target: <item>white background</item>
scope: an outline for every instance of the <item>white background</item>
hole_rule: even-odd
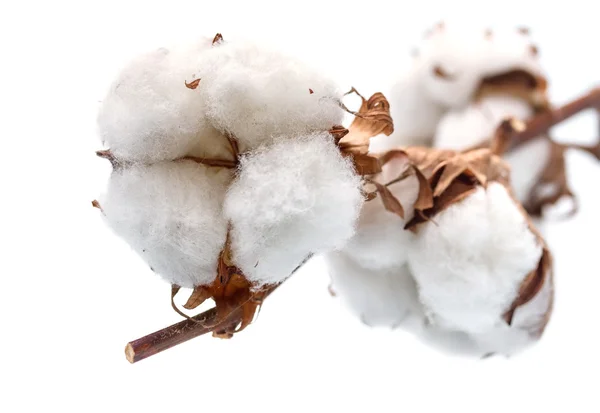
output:
[[[90,203],[102,190],[109,172],[108,163],[93,156],[101,147],[94,128],[98,103],[122,63],[140,51],[200,35],[245,36],[279,45],[366,94],[386,89],[390,77],[403,65],[425,29],[440,19],[478,19],[493,24],[530,26],[550,78],[553,101],[563,103],[600,82],[600,27],[593,1],[527,2],[372,1],[262,2],[191,1],[135,2],[105,1],[51,2],[4,1],[0,7],[0,78],[1,188],[0,412],[42,411],[75,412],[227,411],[434,412],[445,410],[468,412],[533,412],[551,408],[560,411],[599,412],[598,371],[600,367],[598,237],[600,218],[600,167],[586,155],[569,154],[569,175],[581,202],[581,212],[571,221],[552,223],[546,230],[556,256],[557,296],[555,314],[542,342],[521,355],[508,359],[471,360],[446,356],[428,348],[405,333],[365,328],[327,294],[328,279],[318,259],[306,266],[268,300],[255,324],[230,342],[202,337],[132,366],[123,358],[124,343],[179,320],[169,307],[169,287],[154,276],[129,248],[109,232]],[[556,135],[590,143],[598,132],[592,116],[558,127]]]

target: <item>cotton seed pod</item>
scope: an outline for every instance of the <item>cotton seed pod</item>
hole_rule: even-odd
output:
[[[423,41],[415,56],[413,65],[407,73],[401,76],[390,92],[389,98],[392,105],[392,116],[396,123],[395,132],[390,139],[380,138],[373,141],[372,151],[380,152],[400,146],[431,146],[438,124],[449,110],[460,111],[473,102],[489,95],[496,96],[500,90],[506,95],[515,96],[528,102],[536,111],[545,109],[549,106],[546,94],[547,80],[537,57],[531,53],[532,40],[518,30],[489,29],[472,25],[446,23],[442,26],[436,26]],[[519,113],[510,113],[512,117]],[[467,132],[467,141],[471,135]],[[484,107],[484,115],[488,116]]]
[[[365,199],[361,176],[379,172],[379,160],[366,154],[369,139],[377,133],[390,134],[393,130],[387,100],[379,93],[363,100],[355,120],[347,130],[340,125],[345,109],[334,83],[288,57],[245,43],[228,43],[218,34],[208,47],[159,51],[160,59],[153,55],[140,58],[129,74],[121,75],[114,90],[123,90],[123,81],[133,79],[124,89],[129,93],[110,97],[100,116],[101,127],[110,129],[110,149],[96,152],[99,156],[109,159],[114,168],[107,196],[92,204],[102,210],[113,230],[143,256],[154,271],[172,284],[171,303],[174,309],[193,323],[212,323],[212,334],[226,339],[248,326],[265,297],[313,255],[340,247],[353,235],[361,206]],[[210,315],[189,317],[175,305],[174,298],[182,287],[194,288],[183,308],[192,310],[210,298],[216,305]],[[153,354],[171,345],[159,345],[152,335],[150,348],[145,343],[141,347],[146,354]],[[176,77],[195,66],[194,80],[177,84]],[[128,359],[139,359],[134,346],[128,346]],[[174,329],[184,335],[198,330],[187,326]],[[146,125],[138,119],[150,115],[154,124]],[[145,99],[146,107],[139,111],[135,104]],[[129,114],[133,118],[130,126],[125,120]],[[168,342],[173,334],[162,336]]]
[[[405,171],[387,183],[417,176],[419,186],[418,195],[412,205],[401,203],[403,214],[412,209],[414,215],[404,226],[415,236],[406,245],[406,263],[386,269],[387,282],[392,285],[406,279],[408,271],[417,288],[408,288],[397,296],[399,303],[383,307],[389,309],[404,308],[405,316],[399,326],[420,335],[425,342],[437,341],[436,345],[480,356],[491,353],[513,354],[534,342],[541,336],[551,313],[553,291],[550,255],[545,244],[522,208],[514,199],[508,187],[509,170],[507,165],[486,148],[463,153],[425,148],[406,148],[392,156],[382,154],[381,159],[393,159],[401,165],[401,153],[405,155]],[[356,312],[367,312],[369,299],[351,290],[358,287],[363,291],[376,291],[380,281],[372,271],[357,258],[354,274],[346,274],[345,262],[329,259],[336,296],[347,295],[345,301],[354,307]],[[390,194],[378,186],[378,198],[390,212],[400,213]],[[395,311],[389,310],[383,318],[380,309],[379,319],[391,323]],[[384,302],[393,303],[389,290]],[[360,237],[362,229],[359,225],[356,237]],[[379,186],[388,186],[380,181]]]

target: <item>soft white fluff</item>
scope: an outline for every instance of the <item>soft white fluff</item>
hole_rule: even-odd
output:
[[[526,203],[533,191],[533,187],[538,181],[544,169],[549,162],[552,142],[544,137],[539,137],[515,149],[504,155],[504,159],[509,163],[511,170],[511,185],[516,198],[522,203]],[[552,190],[557,191],[555,186],[540,189]],[[545,195],[542,192],[538,195]]]
[[[491,76],[507,72],[513,70],[523,70],[537,77],[546,77],[537,53],[533,51],[532,47],[536,47],[532,38],[511,27],[502,27],[500,28],[493,28],[491,36],[478,60],[482,77]]]
[[[484,58],[485,53],[490,46],[484,35],[484,31],[479,28],[462,24],[456,25],[446,23],[443,28],[435,29],[422,43],[415,61],[415,65],[419,71],[423,91],[433,100],[448,109],[464,106],[470,101],[478,85],[483,74]],[[439,76],[435,70],[444,72],[448,77]]]
[[[244,42],[225,42],[210,51],[205,69],[201,73],[202,81],[198,89],[206,100],[208,116],[216,127],[237,137],[243,150],[255,148],[276,135],[295,135],[326,130],[337,124],[341,124],[344,114],[339,104],[342,95],[335,82],[322,76],[313,69],[299,61],[273,50],[266,49]]]
[[[390,191],[399,199],[405,210],[405,220],[386,210],[378,198],[364,204],[360,214],[357,232],[340,251],[328,252],[325,256],[334,291],[348,308],[368,325],[375,326],[397,327],[415,314],[421,314],[415,283],[407,266],[407,257],[415,234],[404,229],[405,222],[413,217],[413,205],[418,195],[418,181],[413,175],[403,181],[389,186]],[[381,174],[376,179],[381,183],[386,183],[397,177],[406,168],[406,162],[394,159],[385,165]]]
[[[321,132],[295,138],[279,139],[243,157],[238,175],[228,191],[225,203],[225,214],[232,226],[232,245],[233,259],[249,280],[262,284],[283,281],[311,253],[319,253],[340,247],[354,234],[356,222],[363,200],[360,189],[361,181],[348,160],[342,157],[330,134]]]
[[[434,222],[421,227],[408,262],[419,287],[419,297],[427,310],[427,314],[432,323],[451,330],[458,330],[473,334],[481,334],[503,323],[501,317],[515,299],[522,281],[529,272],[537,267],[542,248],[528,227],[525,219],[503,186],[492,182],[485,191],[482,187],[462,202],[453,205],[435,217]]]
[[[372,140],[372,150],[379,151],[398,146],[420,145],[430,146],[438,124],[447,110],[461,110],[470,104],[477,89],[483,78],[519,69],[540,77],[544,75],[537,56],[531,52],[532,40],[515,29],[491,29],[491,35],[487,35],[489,28],[472,24],[446,22],[443,26],[435,29],[425,38],[418,50],[410,70],[400,75],[398,81],[391,90],[388,97],[395,125],[395,131],[391,137],[379,137]],[[443,77],[435,73],[440,70],[448,76]]]
[[[144,259],[154,271],[167,281],[185,287],[191,287],[212,282],[216,274],[216,265],[219,254],[225,243],[227,223],[222,214],[222,205],[227,185],[231,179],[232,171],[224,169],[208,167],[189,161],[159,163],[148,166],[135,166],[114,171],[110,179],[107,191],[100,201],[108,225]]]
[[[168,49],[162,48],[139,56],[124,67],[112,85],[102,103],[98,118],[99,131],[102,141],[119,158],[126,161],[147,162],[174,159],[187,155],[225,158],[230,156],[227,139],[210,124],[205,117],[206,109],[202,91],[202,80],[197,89],[193,90],[186,87],[184,82],[190,82],[202,76],[200,69],[204,68],[207,53],[212,50],[212,39],[204,38],[190,45],[184,45]]]
[[[435,30],[423,43],[415,62],[422,75],[424,88],[430,97],[449,108],[459,108],[468,104],[483,78],[500,74],[515,70],[523,70],[537,77],[544,76],[536,54],[532,52],[532,40],[515,29],[483,28],[477,25],[462,24],[457,25],[453,24],[445,24],[443,28]],[[435,70],[436,66],[449,76],[446,78],[436,75]]]
[[[531,106],[526,102],[520,99],[505,95],[501,96],[490,96],[473,103],[465,108],[449,111],[439,122],[435,135],[433,146],[447,149],[462,150],[469,148],[491,138],[498,125],[507,118],[512,117],[519,119],[528,119],[533,113]]]
[[[375,270],[362,268],[361,263],[344,252],[333,252],[326,255],[326,261],[331,279],[331,285],[334,292],[348,309],[369,326],[397,327],[406,320],[414,313],[419,311],[420,304],[417,297],[416,285],[406,265],[402,265],[396,268]]]

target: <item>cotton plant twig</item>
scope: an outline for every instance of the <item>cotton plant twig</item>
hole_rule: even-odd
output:
[[[505,138],[510,140],[505,144],[503,152],[509,151],[539,136],[547,133],[551,128],[576,115],[585,110],[594,109],[600,116],[600,87],[594,89],[590,92],[560,107],[538,114],[525,123],[525,129],[514,131],[515,132]],[[600,158],[600,146],[567,145],[567,147],[584,150],[591,153]],[[600,133],[600,126],[598,132]]]
[[[229,304],[227,293],[230,281],[237,276],[238,280],[244,276],[231,262],[227,242],[219,260],[218,273],[212,286],[201,286],[196,288],[184,306],[187,310],[195,308],[211,296],[217,305],[213,308],[193,317],[188,316],[176,307],[173,299],[179,290],[178,286],[172,286],[171,297],[171,304],[175,311],[187,319],[126,344],[125,353],[128,362],[134,363],[202,335],[212,333],[214,337],[229,338],[246,327],[260,310],[263,300],[282,284],[265,286],[262,290],[243,295],[243,301],[233,309]],[[334,138],[342,154],[352,159],[358,174],[365,176],[380,172],[381,165],[378,158],[367,155],[369,139],[381,133],[388,135],[392,133],[393,126],[389,111],[389,103],[381,93],[376,93],[367,100],[353,88],[350,93],[355,93],[362,98],[362,104],[352,123],[347,129],[336,124],[328,131]],[[228,136],[235,161],[230,161],[185,157],[209,166],[236,167],[239,151],[236,138]],[[233,294],[237,295],[247,293],[249,286],[235,287]],[[291,273],[293,274],[311,258],[312,253]],[[103,157],[111,159],[112,155],[108,152]]]

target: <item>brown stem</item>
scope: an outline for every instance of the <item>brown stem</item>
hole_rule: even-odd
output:
[[[546,133],[549,129],[575,115],[587,109],[595,109],[600,112],[600,87],[594,89],[587,94],[561,107],[544,112],[530,119],[526,124],[526,128],[522,131],[514,133],[511,140],[512,142],[511,149],[527,142],[542,134]]]
[[[240,323],[243,317],[243,308],[237,307],[221,321],[217,321],[217,309],[213,308],[195,316],[160,330],[128,343],[125,348],[125,354],[128,361],[132,364],[197,337],[211,332],[218,337],[231,337]],[[314,254],[310,254],[291,272],[291,276],[302,267]],[[265,290],[262,299],[264,299],[274,291],[281,284],[272,286]],[[172,294],[176,293],[177,287],[173,287]]]
[[[128,343],[125,349],[126,358],[130,363],[134,363],[173,347],[194,338],[208,333],[214,331],[218,333],[222,331],[228,331],[237,324],[237,320],[241,319],[241,308],[233,312],[225,319],[215,326],[213,325],[216,319],[217,313],[216,309],[212,308],[198,315],[175,324]]]

